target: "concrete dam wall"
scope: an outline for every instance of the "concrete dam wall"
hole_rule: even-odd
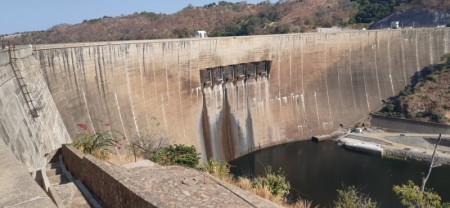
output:
[[[445,28],[367,31],[319,34],[321,33],[195,39],[86,43],[36,46],[36,55],[48,87],[70,135],[74,136],[79,130],[76,124],[85,123],[91,128],[106,128],[123,132],[127,139],[152,136],[156,131],[168,135],[172,143],[192,144],[200,150],[204,159],[211,157],[230,160],[259,148],[292,141],[308,139],[313,135],[331,132],[339,128],[340,124],[348,124],[381,106],[382,100],[396,94],[410,82],[410,77],[427,65],[439,62],[440,56],[449,52],[449,30]],[[258,65],[262,60],[269,65],[264,74],[248,72],[259,70]],[[212,70],[205,80],[201,78],[204,70]],[[234,75],[228,79],[228,71]]]
[[[27,46],[13,49],[10,56],[8,50],[0,50],[0,143],[4,143],[14,154],[17,160],[21,161],[30,172],[40,169],[47,164],[46,154],[60,148],[62,143],[70,143],[71,141],[67,131],[45,82],[41,72],[39,63],[32,53],[31,48]],[[37,117],[33,117],[27,102],[31,98],[35,107]]]

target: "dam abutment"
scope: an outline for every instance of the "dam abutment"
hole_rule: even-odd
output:
[[[48,163],[46,155],[60,148],[62,143],[70,143],[71,141],[62,119],[57,109],[40,69],[39,61],[33,56],[31,47],[25,46],[21,46],[2,50],[0,52],[0,141],[4,143],[16,157],[16,159],[24,164],[30,173],[42,168]]]

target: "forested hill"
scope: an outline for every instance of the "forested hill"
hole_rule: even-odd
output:
[[[447,54],[442,57],[443,63],[430,66],[417,73],[411,80],[411,85],[409,85],[397,96],[391,98],[387,101],[385,101],[385,106],[377,113],[382,115],[399,117],[422,121],[450,124],[450,92],[449,88],[450,84],[450,54]]]
[[[196,30],[206,30],[210,36],[252,35],[314,31],[318,27],[330,27],[334,26],[347,27],[367,27],[367,24],[382,19],[397,10],[404,10],[412,8],[424,8],[445,10],[450,8],[450,0],[320,0],[282,0],[276,3],[270,3],[270,1],[264,1],[255,5],[243,2],[233,3],[222,1],[198,7],[189,5],[177,13],[171,14],[159,14],[147,11],[116,17],[110,17],[106,16],[96,19],[85,20],[81,23],[73,25],[63,24],[57,25],[45,31],[25,32],[13,37],[15,44],[32,44],[101,41],[178,38],[193,37]]]

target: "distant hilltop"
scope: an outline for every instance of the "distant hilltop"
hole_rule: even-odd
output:
[[[18,44],[36,44],[82,42],[129,40],[180,38],[186,38],[195,37],[197,31],[205,31],[209,37],[294,33],[309,32],[315,32],[319,28],[330,28],[335,27],[353,29],[374,28],[378,29],[389,27],[391,21],[399,21],[400,26],[430,27],[439,24],[447,24],[449,16],[445,11],[450,11],[450,0],[401,0],[397,1],[385,0],[372,1],[360,0],[281,0],[276,3],[265,1],[255,4],[246,3],[245,1],[236,3],[221,1],[196,7],[189,5],[175,14],[166,14],[150,12],[143,12],[115,17],[106,16],[94,19],[89,19],[75,25],[59,24],[45,31],[21,32],[21,36],[7,36],[3,37]]]

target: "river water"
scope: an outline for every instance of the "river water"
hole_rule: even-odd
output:
[[[384,159],[377,157],[348,151],[340,147],[334,142],[315,143],[310,141],[302,141],[268,148],[246,155],[231,162],[232,167],[231,172],[237,176],[255,176],[265,173],[265,166],[270,165],[273,170],[280,168],[285,172],[292,187],[291,194],[293,198],[302,197],[313,201],[313,204],[322,207],[332,207],[332,202],[336,199],[337,191],[343,185],[354,185],[380,203],[382,207],[400,207],[399,200],[392,191],[392,186],[406,183],[408,179],[412,180],[417,184],[421,184],[421,177],[426,174],[428,168],[427,164],[409,161],[404,161],[392,159]],[[450,201],[450,167],[438,167],[433,169],[426,188],[432,188],[446,201]]]

